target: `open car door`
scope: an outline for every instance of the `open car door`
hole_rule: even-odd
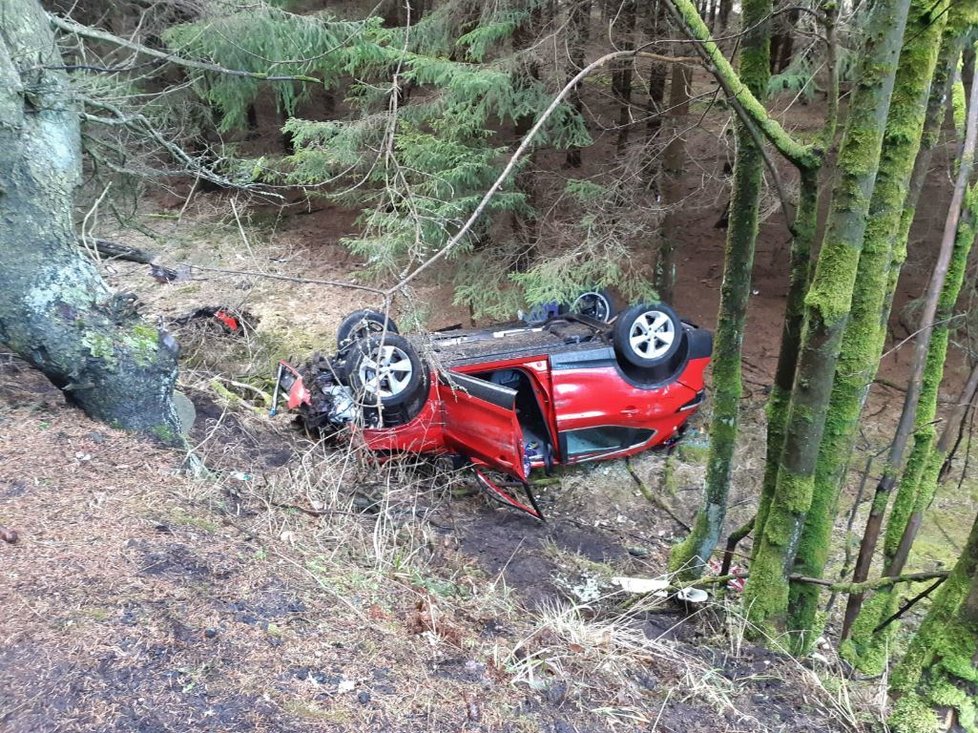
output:
[[[526,481],[528,468],[524,461],[524,445],[521,428],[515,408],[516,390],[467,375],[453,372],[439,376],[438,390],[443,410],[443,427],[445,442],[459,454],[472,460],[478,482],[490,495],[508,505],[539,519],[543,519]],[[486,469],[501,472],[514,479],[526,492],[529,504],[519,500],[507,489],[515,482],[494,479]]]

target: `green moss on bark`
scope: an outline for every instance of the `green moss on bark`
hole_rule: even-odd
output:
[[[850,306],[882,141],[910,0],[882,0],[873,7],[859,74],[840,150],[832,206],[811,289],[806,298],[806,323],[796,379],[788,412],[787,428],[775,491],[757,539],[758,543],[744,597],[749,618],[762,629],[779,631],[788,611],[788,575],[811,503],[818,454],[827,415],[832,382]],[[767,572],[755,577],[758,565]]]
[[[752,134],[741,122],[736,127],[737,145],[724,264],[721,298],[712,359],[713,381],[713,401],[704,503],[697,515],[690,535],[671,552],[669,567],[685,576],[698,576],[718,543],[725,516],[733,456],[738,429],[741,394],[741,350],[758,226],[758,213],[764,161]],[[772,8],[771,0],[743,0],[744,26],[750,30],[744,36],[739,76],[755,96],[763,97],[769,79],[770,41],[768,21]]]

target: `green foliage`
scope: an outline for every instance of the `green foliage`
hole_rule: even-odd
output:
[[[304,77],[330,88],[345,74],[366,63],[375,62],[383,57],[382,45],[391,35],[382,28],[380,18],[369,18],[362,21],[338,21],[327,15],[297,15],[269,5],[235,4],[218,5],[213,15],[206,15],[198,21],[174,26],[164,32],[163,39],[173,53],[214,62],[226,68],[275,77]],[[218,73],[205,73],[194,78],[198,94],[221,111],[220,129],[226,130],[243,125],[247,108],[256,98],[263,85],[272,84],[281,109],[290,115],[312,89],[307,82],[293,81],[265,82],[258,78]]]
[[[366,258],[371,277],[393,278],[438,252],[468,218],[506,163],[512,147],[496,130],[500,124],[535,118],[552,101],[553,85],[527,74],[523,58],[503,54],[503,47],[538,2],[515,2],[488,7],[473,16],[472,7],[440,6],[410,29],[382,29],[366,21],[343,55],[342,71],[357,80],[347,88],[348,119],[319,121],[292,118],[284,126],[296,149],[278,172],[255,166],[266,180],[313,186],[349,205],[363,208],[360,235],[345,241],[352,251]],[[535,214],[512,177],[490,203],[484,218],[452,254],[459,300],[481,314],[500,313],[522,299],[517,291],[485,288],[485,272],[495,272],[503,282],[525,256],[527,243],[496,235],[492,223],[502,215],[527,220]],[[585,146],[591,143],[582,119],[572,107],[559,107],[534,141],[536,146]],[[455,7],[459,12],[448,14],[445,7]],[[455,59],[461,51],[467,61]]]

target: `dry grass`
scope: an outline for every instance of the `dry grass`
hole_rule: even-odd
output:
[[[0,729],[25,731],[360,731],[753,731],[846,729],[841,715],[824,720],[842,691],[821,689],[803,669],[778,657],[772,673],[740,661],[761,653],[738,641],[735,654],[702,644],[715,631],[702,612],[687,621],[681,609],[652,598],[634,604],[606,592],[602,581],[611,574],[658,574],[677,529],[643,498],[622,464],[597,465],[565,475],[560,485],[539,492],[553,521],[545,528],[487,505],[461,476],[416,459],[379,465],[364,449],[309,441],[291,430],[288,417],[269,418],[256,409],[276,358],[331,346],[336,322],[351,309],[377,305],[356,294],[325,298],[320,286],[285,284],[254,277],[201,274],[177,285],[157,285],[138,266],[108,262],[103,268],[113,287],[138,292],[147,313],[170,319],[204,305],[226,304],[252,312],[261,320],[239,340],[204,329],[181,333],[192,361],[180,379],[199,407],[190,460],[92,422],[62,404],[59,395],[30,382],[11,359],[0,361],[0,522],[20,532],[17,545],[0,543]],[[220,199],[201,197],[190,204],[182,221],[152,220],[171,264],[178,260],[232,269],[338,278],[352,272],[331,238],[319,250],[300,246],[310,233],[290,231],[275,220],[241,228]],[[698,496],[700,464],[673,459],[677,510]],[[634,462],[648,485],[658,487],[666,459],[647,455]],[[569,592],[592,577],[597,595],[584,605]],[[432,309],[447,323],[466,320],[443,303]],[[485,544],[505,556],[501,567],[476,552]],[[126,234],[118,238],[151,248],[159,245]],[[242,398],[225,400],[213,379]],[[422,290],[416,302],[437,302]]]

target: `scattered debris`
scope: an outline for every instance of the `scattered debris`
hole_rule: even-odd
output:
[[[171,320],[171,326],[185,326],[195,321],[200,321],[219,324],[223,333],[238,336],[243,336],[249,331],[254,331],[259,321],[258,317],[242,309],[221,305],[201,307],[185,315]]]

